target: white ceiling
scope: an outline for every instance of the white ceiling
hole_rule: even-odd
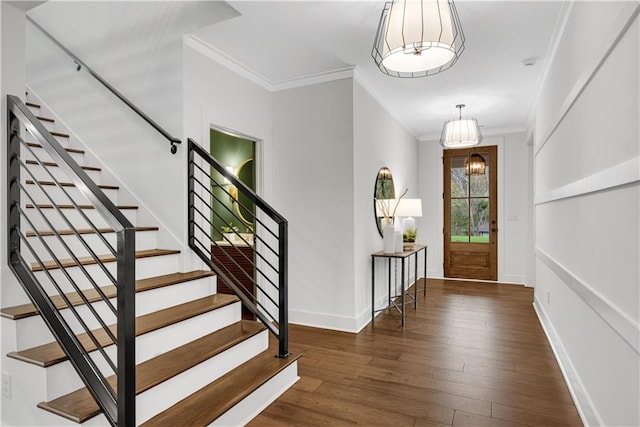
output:
[[[444,73],[417,79],[402,79],[386,76],[377,69],[370,55],[373,42],[384,1],[264,1],[228,1],[229,5],[238,11],[240,15],[196,31],[193,35],[224,57],[272,89],[285,87],[294,81],[320,75],[325,77],[355,68],[367,87],[392,114],[412,133],[420,139],[437,139],[444,121],[457,115],[456,104],[465,103],[467,107],[462,114],[478,118],[485,134],[524,130],[545,65],[545,61],[565,10],[563,1],[455,1],[466,39],[465,50],[456,64]],[[523,59],[532,57],[539,58],[535,65],[526,68],[521,65]]]

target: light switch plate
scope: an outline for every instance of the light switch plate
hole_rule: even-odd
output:
[[[2,372],[1,379],[2,397],[4,397],[8,399],[11,399],[11,378],[10,374],[6,372]]]

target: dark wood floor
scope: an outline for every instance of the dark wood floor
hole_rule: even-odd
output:
[[[543,426],[582,425],[552,352],[532,307],[533,290],[519,286],[429,279],[426,299],[420,296],[417,310],[408,309],[406,326],[402,329],[398,312],[383,312],[358,335],[294,325],[290,327],[290,348],[303,354],[299,361],[300,380],[249,424],[249,426],[336,426],[356,424],[370,426],[508,426],[520,425]]]

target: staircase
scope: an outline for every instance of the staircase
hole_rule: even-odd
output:
[[[106,175],[99,164],[85,164],[86,154],[77,140],[33,94],[29,94],[27,107],[135,227],[135,425],[155,426],[244,425],[297,380],[297,355],[279,359],[278,343],[270,344],[268,329],[262,323],[242,319],[240,298],[216,293],[216,276],[209,270],[181,271],[180,250],[158,246],[160,229],[156,224],[138,224],[139,207],[132,203],[120,204],[122,191],[117,182],[102,182]],[[108,384],[117,391],[117,378],[108,360],[118,360],[115,342],[117,318],[109,307],[118,303],[117,287],[108,277],[117,275],[117,258],[108,248],[117,246],[116,232],[102,219],[98,208],[86,198],[44,148],[27,132],[23,132],[21,183],[21,251],[26,267],[48,294],[51,305],[57,309]],[[64,426],[80,424],[90,426],[112,424],[76,372],[73,362],[55,338],[36,308],[22,290],[13,290],[1,311],[3,339],[3,370],[12,374],[12,393],[17,405],[5,417],[10,425]]]

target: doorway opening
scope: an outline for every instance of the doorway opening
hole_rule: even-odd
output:
[[[214,241],[211,246],[211,259],[219,268],[240,281],[240,287],[251,300],[255,300],[255,266],[256,262],[254,249],[255,213],[255,205],[229,181],[220,178],[216,180],[223,184],[211,187],[212,197],[211,234]],[[257,188],[256,175],[256,141],[227,132],[210,128],[210,154],[230,172],[255,193]],[[217,283],[219,293],[235,294],[219,279]],[[243,305],[243,319],[253,319],[255,315]],[[212,176],[220,175],[217,171],[212,170]]]
[[[443,155],[444,187],[444,277],[483,280],[497,280],[497,239],[498,235],[497,200],[497,146],[488,146],[465,149],[445,150]]]

